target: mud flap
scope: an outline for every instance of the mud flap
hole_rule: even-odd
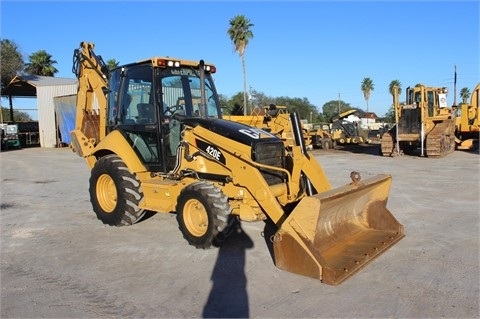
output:
[[[278,268],[298,274],[319,279],[325,284],[336,285],[342,282],[404,237],[404,228],[395,218],[386,207],[391,183],[391,175],[378,175],[377,176],[318,194],[303,198],[297,206],[280,227],[273,237],[273,243],[275,264]]]

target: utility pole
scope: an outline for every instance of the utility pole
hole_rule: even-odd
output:
[[[338,115],[340,115],[340,93],[338,93]]]
[[[456,90],[457,74],[456,65],[454,65],[454,99],[453,106],[454,106],[458,105],[456,103],[456,96],[457,98]]]
[[[248,97],[249,106],[252,113],[253,111],[252,95],[252,87],[250,84],[249,89],[249,99]]]

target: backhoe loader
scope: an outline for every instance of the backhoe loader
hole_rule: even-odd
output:
[[[221,245],[236,221],[271,221],[278,228],[271,238],[275,265],[281,269],[320,280],[326,284],[337,285],[404,237],[404,229],[386,207],[391,181],[391,175],[378,175],[361,181],[359,173],[351,173],[352,182],[333,190],[320,165],[307,153],[302,137],[300,121],[296,113],[290,114],[296,145],[287,150],[282,140],[270,133],[253,127],[222,119],[218,97],[212,75],[217,71],[215,66],[202,60],[198,62],[168,57],[155,57],[109,70],[101,57],[94,54],[94,43],[82,42],[74,52],[73,71],[78,79],[76,126],[71,133],[73,151],[84,158],[91,171],[89,190],[93,210],[100,221],[111,226],[131,225],[139,221],[146,211],[176,214],[179,229],[189,244],[200,249]]]
[[[371,142],[363,136],[362,136],[360,132],[359,125],[356,121],[352,121],[348,120],[348,117],[358,112],[356,109],[346,111],[335,116],[331,120],[331,130],[332,137],[338,144],[343,145],[356,145]]]
[[[295,144],[294,136],[291,130],[290,119],[290,113],[286,106],[282,106],[271,104],[269,106],[265,106],[262,111],[257,107],[251,115],[224,115],[223,118],[228,120],[237,122],[265,130],[273,134],[282,139],[287,147],[289,147]],[[314,148],[331,149],[335,148],[336,142],[328,132],[320,128],[314,129],[307,129],[302,125],[303,138],[308,149]]]

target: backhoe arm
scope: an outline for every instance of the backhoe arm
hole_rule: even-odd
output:
[[[73,66],[72,71],[77,76],[78,82],[76,120],[76,125],[75,130],[71,132],[72,141],[72,145],[75,150],[81,156],[88,156],[90,150],[101,140],[105,137],[106,131],[106,110],[107,104],[106,95],[108,92],[108,68],[101,57],[96,55],[93,50],[94,44],[86,42],[82,42],[79,49],[75,49],[73,59]]]

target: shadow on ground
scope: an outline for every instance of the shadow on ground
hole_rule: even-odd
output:
[[[379,144],[345,144],[343,145],[337,145],[335,149],[335,151],[341,151],[353,153],[357,153],[370,155],[377,156],[382,156],[381,149],[381,145]]]
[[[203,311],[203,318],[249,318],[249,307],[248,294],[246,289],[247,285],[247,278],[245,272],[246,250],[253,248],[254,245],[251,239],[243,230],[240,223],[235,223],[233,232],[225,241],[219,249],[218,255],[211,278],[212,282],[212,287],[206,304]]]

